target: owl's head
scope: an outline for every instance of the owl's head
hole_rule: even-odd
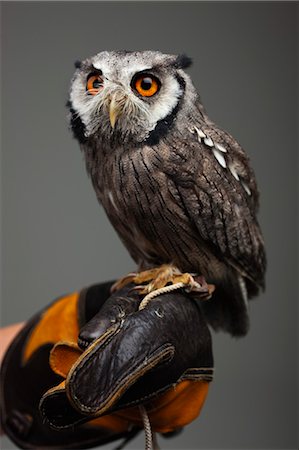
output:
[[[191,59],[183,55],[169,55],[154,51],[131,52],[127,51],[103,51],[94,56],[76,64],[76,69],[71,85],[69,102],[71,126],[75,136],[81,143],[95,142],[118,145],[127,142],[138,144],[145,142],[153,144],[164,134],[169,130],[175,121],[182,106],[188,111],[194,103],[196,92],[189,77],[183,70],[191,65]]]

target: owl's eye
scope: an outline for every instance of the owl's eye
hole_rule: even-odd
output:
[[[132,86],[141,96],[148,97],[152,96],[157,93],[159,89],[161,84],[157,77],[152,76],[154,75],[146,74],[139,74],[134,77],[132,81]]]
[[[103,80],[99,74],[90,74],[87,79],[86,88],[88,94],[92,95],[96,95],[103,87]]]

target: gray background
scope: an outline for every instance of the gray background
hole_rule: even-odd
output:
[[[26,320],[37,310],[57,296],[95,282],[117,277],[134,268],[133,264],[97,202],[84,168],[82,156],[67,127],[65,103],[74,60],[86,57],[104,49],[156,49],[172,53],[186,52],[195,59],[190,72],[211,117],[238,139],[250,155],[262,194],[260,220],[265,236],[269,261],[266,293],[251,304],[251,331],[245,339],[235,340],[222,333],[213,335],[216,376],[201,416],[179,437],[170,441],[159,439],[163,449],[296,448],[296,280],[296,119],[297,70],[296,63],[296,22],[298,5],[294,3],[74,3],[3,3],[2,14],[3,33],[2,50],[2,232],[2,324]],[[131,448],[143,448],[143,437],[131,443]],[[3,448],[16,448],[3,438]]]

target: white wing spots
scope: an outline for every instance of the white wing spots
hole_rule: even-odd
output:
[[[201,144],[202,140],[206,146],[210,147],[212,151],[214,156],[217,160],[220,165],[224,168],[228,168],[230,172],[235,179],[240,182],[245,191],[250,197],[251,191],[249,187],[242,178],[241,179],[232,161],[227,163],[225,157],[228,152],[226,148],[223,145],[213,141],[211,138],[200,129],[194,126],[193,128],[188,128],[192,134],[197,133],[198,140]]]
[[[225,168],[227,167],[226,163],[225,158],[222,153],[215,148],[212,148],[213,153],[215,157],[219,163],[223,168]]]
[[[233,164],[231,163],[229,163],[228,167],[230,171],[234,177],[237,181],[241,181],[240,180],[239,176]]]
[[[118,210],[117,205],[116,207],[115,201],[113,195],[111,191],[108,191],[108,196],[111,203],[116,211]]]
[[[196,132],[198,137],[198,141],[201,142],[203,138],[203,140],[204,144],[211,148],[215,157],[219,163],[223,168],[227,167],[225,159],[223,155],[226,151],[226,149],[222,146],[220,144],[214,143],[214,141],[201,130],[194,126],[194,130],[192,132],[193,134],[195,129]]]
[[[251,195],[251,191],[248,185],[242,180],[241,179],[241,183],[244,189],[249,196]]]
[[[216,143],[214,144],[216,149],[224,153],[227,153],[227,149],[222,145],[218,143]]]
[[[207,146],[212,147],[214,146],[214,142],[213,141],[210,137],[206,137],[205,139],[204,137],[204,142]]]
[[[202,139],[206,137],[205,133],[202,133],[204,132],[196,127],[194,127],[194,128],[197,133],[199,142],[201,142],[201,138]]]

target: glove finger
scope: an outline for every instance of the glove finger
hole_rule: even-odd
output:
[[[112,325],[121,323],[125,319],[127,315],[131,314],[137,310],[140,302],[140,297],[136,291],[132,290],[133,285],[129,285],[124,288],[119,290],[113,294],[111,296],[105,303],[97,314],[85,325],[81,328],[78,339],[78,344],[80,348],[85,349],[94,341],[106,333],[106,332]]]

